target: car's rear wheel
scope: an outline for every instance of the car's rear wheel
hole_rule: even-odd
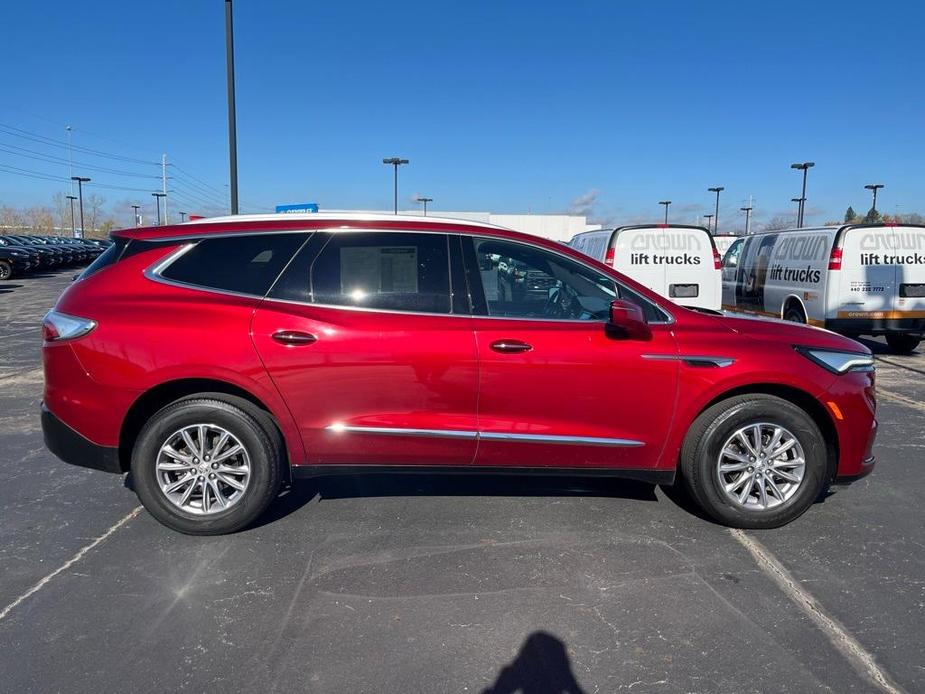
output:
[[[0,260],[0,281],[4,281],[10,279],[13,273],[11,263],[5,260]]]
[[[827,451],[825,441],[816,423],[806,412],[787,400],[764,394],[737,396],[709,408],[697,418],[686,436],[681,455],[681,475],[686,488],[701,508],[714,519],[726,525],[742,528],[775,528],[791,522],[807,510],[827,486]]]
[[[911,353],[920,344],[921,338],[916,336],[900,333],[890,333],[886,335],[887,344],[895,352],[905,354]]]
[[[265,510],[279,490],[281,465],[280,450],[256,413],[246,406],[212,398],[192,398],[175,402],[156,413],[141,431],[134,447],[131,466],[136,491],[145,508],[161,523],[180,532],[197,535],[213,535],[233,532],[249,525]]]

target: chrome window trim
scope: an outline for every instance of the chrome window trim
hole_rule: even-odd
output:
[[[673,354],[642,354],[642,359],[655,360],[660,360],[681,361],[689,364],[710,365],[722,368],[732,365],[737,359],[731,357],[698,355]]]
[[[645,442],[629,439],[600,437],[528,434],[509,432],[483,432],[471,430],[449,430],[383,427],[371,427],[347,425],[336,422],[324,428],[328,431],[336,434],[347,433],[374,434],[392,436],[410,436],[430,438],[448,438],[474,440],[543,443],[557,445],[583,445],[613,447],[643,447]]]

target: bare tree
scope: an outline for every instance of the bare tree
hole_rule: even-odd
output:
[[[84,198],[84,212],[85,236],[93,236],[102,220],[102,209],[106,202],[104,198],[96,194],[92,194]]]
[[[791,219],[784,216],[779,215],[770,219],[762,228],[765,231],[771,231],[787,229],[793,226]]]
[[[48,234],[54,232],[55,222],[55,217],[53,212],[49,207],[41,206],[37,206],[28,209],[25,214],[28,225],[33,233]]]

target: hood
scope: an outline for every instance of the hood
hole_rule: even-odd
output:
[[[725,314],[718,319],[729,329],[742,336],[765,342],[770,341],[787,344],[867,354],[871,353],[870,349],[856,341],[825,329],[795,323],[774,318],[744,316],[735,314]]]

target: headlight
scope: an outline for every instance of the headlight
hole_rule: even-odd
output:
[[[798,352],[830,371],[837,374],[843,374],[850,371],[872,371],[874,367],[873,355],[860,353],[835,351],[824,349],[801,347],[796,347]]]

